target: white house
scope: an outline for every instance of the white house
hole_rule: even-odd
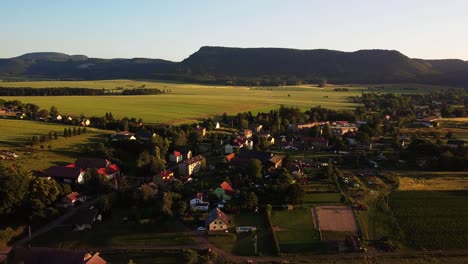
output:
[[[229,144],[226,144],[224,148],[224,152],[225,154],[229,154],[234,152],[233,146]]]
[[[195,209],[197,211],[208,211],[209,209],[209,202],[204,202],[203,199],[203,195],[201,194],[197,194],[197,197],[194,198],[190,200],[190,207]]]
[[[215,129],[219,129],[220,127],[220,126],[219,122],[216,122]]]

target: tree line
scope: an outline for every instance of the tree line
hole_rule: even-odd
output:
[[[114,93],[109,90],[105,89],[82,88],[68,87],[39,88],[25,87],[4,87],[0,86],[0,96],[91,96],[114,95],[150,95],[161,94],[164,92],[156,88],[142,88],[124,89],[118,93]]]

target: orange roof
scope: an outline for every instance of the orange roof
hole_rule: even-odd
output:
[[[182,156],[182,154],[180,152],[176,151],[175,152],[174,150],[173,155],[177,157]]]
[[[80,194],[77,192],[73,192],[65,196],[67,197],[72,201],[76,201]]]
[[[225,181],[226,182],[221,183],[221,188],[226,191],[233,193],[235,192],[235,191],[229,183]]]
[[[232,153],[228,155],[227,154],[226,158],[228,162],[232,160],[234,157],[235,159],[235,153]]]

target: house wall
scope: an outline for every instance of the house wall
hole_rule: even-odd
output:
[[[214,221],[209,224],[209,230],[212,231],[222,231],[228,229],[228,228],[227,224],[222,221],[221,219],[217,218]]]

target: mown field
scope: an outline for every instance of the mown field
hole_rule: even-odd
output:
[[[352,96],[360,95],[362,91],[369,92],[366,85],[356,85],[332,86],[322,89],[312,85],[277,87],[240,87],[212,85],[204,85],[167,82],[137,81],[127,80],[104,80],[100,81],[45,81],[23,82],[2,82],[0,86],[11,87],[73,87],[106,89],[111,90],[120,88],[134,88],[144,86],[148,88],[156,88],[170,92],[160,95],[134,96],[80,96],[58,97],[9,97],[1,99],[11,100],[15,99],[35,104],[48,109],[52,105],[56,105],[62,114],[78,115],[82,113],[88,116],[102,116],[107,112],[112,112],[115,118],[134,117],[141,118],[146,122],[154,123],[163,122],[176,124],[190,122],[211,116],[221,115],[225,112],[229,114],[235,114],[239,112],[250,111],[254,113],[260,111],[268,111],[281,105],[298,107],[305,110],[317,105],[337,109],[352,109],[357,105],[351,100]],[[425,86],[409,84],[407,85],[385,85],[385,89],[380,89],[373,92],[386,93],[425,93],[442,87]],[[345,87],[350,91],[332,91],[337,87]],[[404,87],[414,87],[415,90],[405,90]]]
[[[286,253],[307,253],[316,252],[322,249],[322,245],[319,239],[319,232],[314,227],[311,211],[309,208],[298,208],[291,211],[272,211],[272,223],[274,226],[276,235],[280,246],[281,252]]]
[[[394,215],[405,235],[405,239],[409,246],[418,249],[464,249],[468,243],[468,191],[398,191],[390,195],[390,205]]]
[[[7,163],[14,162],[30,170],[42,170],[54,165],[64,165],[74,161],[80,156],[80,151],[81,147],[90,145],[104,141],[102,140],[114,131],[101,130],[93,128],[88,128],[88,133],[66,138],[63,137],[63,129],[71,127],[71,126],[26,120],[18,120],[0,119],[0,150],[8,149],[17,153],[19,157],[11,161],[1,161]],[[33,136],[47,135],[50,131],[57,132],[58,138],[31,147],[26,145],[27,141]],[[42,145],[44,148],[39,147]]]

